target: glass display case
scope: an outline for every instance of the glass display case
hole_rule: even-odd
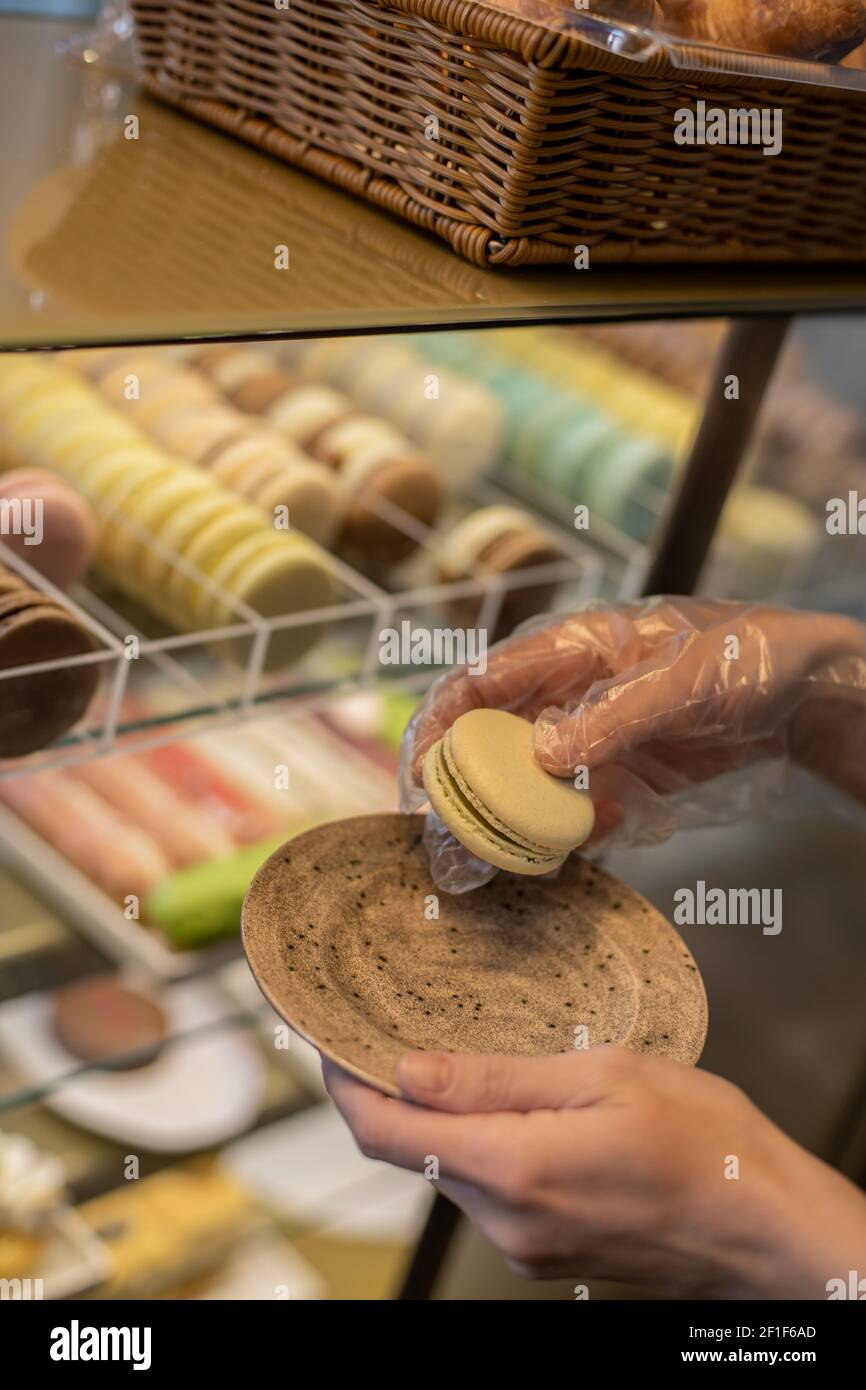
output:
[[[60,683],[88,686],[77,718],[27,747],[4,735],[0,782],[0,1277],[43,1279],[46,1298],[326,1299],[528,1296],[503,1268],[444,1261],[456,1217],[423,1179],[362,1158],[323,1092],[316,1053],[263,1000],[242,958],[240,908],[253,871],[282,840],[328,819],[396,809],[400,735],[420,696],[461,654],[436,642],[475,626],[499,639],[531,616],[660,593],[701,593],[866,618],[866,556],[858,500],[866,496],[866,418],[862,409],[866,275],[853,258],[776,264],[750,261],[492,267],[463,260],[439,238],[170,108],[137,88],[124,26],[91,50],[69,42],[80,22],[0,14],[0,100],[7,114],[30,112],[4,150],[0,311],[0,493],[13,506],[12,470],[45,469],[86,508],[85,557],[71,577],[46,574],[19,534],[1,538],[3,588],[79,633],[80,643],[1,662],[7,713],[25,691],[38,722]],[[858,831],[823,827],[808,844],[795,828],[726,829],[701,849],[710,874],[759,859],[803,901],[771,962],[690,937],[719,1019],[704,1064],[741,1082],[789,1132],[860,1182],[864,1179],[862,945],[856,938]],[[617,851],[614,868],[666,911],[687,850],[681,835],[661,850]],[[820,863],[839,920],[822,955],[802,918],[817,907],[801,883]],[[275,440],[306,457],[308,492],[295,491],[255,450]],[[381,486],[358,497],[351,487],[372,443]],[[21,1219],[12,1179],[24,1168],[32,1179]],[[815,1058],[833,1046],[837,1061],[826,1083]],[[514,544],[504,558],[491,548],[502,527]],[[279,511],[307,520],[280,537]],[[841,86],[857,94],[861,75],[846,65]],[[819,973],[820,993],[804,1004],[804,982]]]

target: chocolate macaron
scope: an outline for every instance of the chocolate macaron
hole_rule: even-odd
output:
[[[2,678],[2,671],[85,655],[96,650],[93,638],[65,608],[45,595],[22,585],[0,593],[0,757],[7,758],[26,755],[48,746],[74,726],[84,714],[99,684],[99,663],[69,665]]]
[[[549,608],[556,595],[557,581],[546,576],[533,581],[532,572],[568,559],[564,547],[529,514],[516,507],[493,505],[469,514],[448,535],[440,551],[438,579],[445,584],[476,577],[507,580],[511,576],[520,576],[520,581],[503,590],[501,605],[492,640],[498,640],[512,631],[520,622]],[[480,614],[483,596],[469,596],[448,601],[448,616],[463,626],[473,626]]]
[[[445,489],[440,476],[423,457],[397,439],[377,438],[356,450],[338,472],[347,493],[347,506],[339,541],[339,549],[350,562],[369,574],[380,575],[407,558],[418,548],[417,526],[428,528],[434,525],[444,501]]]

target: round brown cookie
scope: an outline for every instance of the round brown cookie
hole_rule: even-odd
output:
[[[49,669],[0,679],[0,758],[19,757],[46,747],[74,726],[85,712],[99,684],[100,663],[93,663]],[[0,596],[0,672],[48,661],[60,661],[96,650],[91,635],[62,607],[33,590],[23,589]]]
[[[263,371],[261,375],[248,378],[228,394],[236,408],[248,414],[266,414],[273,405],[296,386],[297,382],[292,376],[281,371]]]
[[[381,500],[406,514],[410,520],[429,528],[434,525],[443,504],[445,493],[441,478],[428,464],[408,457],[382,463],[348,502],[339,539],[339,549],[348,561],[369,574],[383,573],[415,552],[418,542],[410,528],[404,530],[399,522],[376,510],[376,501]]]
[[[56,991],[53,997],[53,1028],[58,1041],[79,1060],[88,1064],[111,1064],[114,1069],[133,1069],[148,1065],[158,1054],[167,1034],[166,1016],[161,1007],[151,999],[118,983],[108,975],[74,982]]]
[[[707,999],[695,962],[674,928],[632,888],[579,857],[570,857],[556,878],[523,879],[503,873],[475,892],[452,896],[435,888],[422,838],[424,817],[393,815],[366,816],[328,823],[298,836],[273,854],[255,875],[243,906],[242,935],[249,964],[265,997],[290,1026],[352,1074],[390,1094],[398,1094],[394,1071],[400,1055],[410,1049],[545,1056],[609,1042],[694,1065],[701,1055],[707,1031]]]

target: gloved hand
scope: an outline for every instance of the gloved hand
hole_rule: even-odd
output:
[[[616,607],[600,607],[534,623],[491,649],[484,675],[451,671],[433,686],[407,727],[402,746],[401,805],[409,811],[425,803],[419,772],[426,752],[464,711],[481,707],[505,708],[534,722],[536,757],[555,776],[572,778],[585,767],[597,822],[588,845],[645,844],[667,839],[675,829],[738,819],[790,796],[789,770],[807,768],[866,805],[866,628],[848,618],[776,608],[769,605],[693,598],[655,598]],[[448,891],[464,891],[492,877],[495,870],[480,865],[434,822],[427,833],[435,880]],[[748,781],[727,775],[751,767]]]
[[[438,1160],[439,1189],[469,1215],[518,1273],[531,1278],[607,1278],[640,1284],[661,1295],[683,1298],[827,1298],[827,1282],[860,1267],[866,1245],[866,1198],[852,1184],[783,1135],[732,1083],[678,1063],[606,1045],[538,1058],[424,1053],[406,1054],[397,1075],[405,1099],[395,1100],[365,1086],[329,1062],[322,1071],[330,1094],[365,1154],[419,1173],[428,1171],[430,1156]]]

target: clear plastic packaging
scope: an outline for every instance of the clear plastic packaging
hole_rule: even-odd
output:
[[[775,817],[830,811],[866,828],[866,628],[849,618],[781,609],[769,605],[697,598],[655,598],[610,608],[597,603],[567,617],[536,619],[490,650],[484,675],[450,672],[432,687],[407,727],[402,745],[401,806],[408,812],[426,803],[419,775],[425,754],[462,713],[483,706],[510,710],[534,722],[536,757],[550,773],[586,784],[595,804],[596,824],[585,851],[662,842],[679,829],[735,822],[751,816]],[[463,892],[487,882],[494,872],[468,854],[433,816],[425,835],[435,882],[446,892]]]
[[[862,0],[481,0],[485,5],[552,29],[566,30],[589,44],[645,63],[666,59],[673,67],[702,72],[719,72],[797,82],[866,89],[866,3]]]

